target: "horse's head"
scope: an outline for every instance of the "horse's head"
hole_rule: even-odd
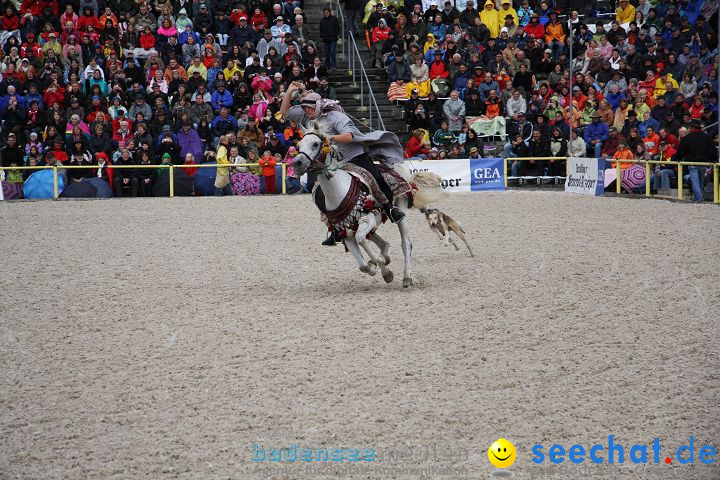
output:
[[[333,161],[332,148],[329,141],[329,137],[317,127],[315,123],[311,122],[311,129],[303,129],[304,137],[298,144],[298,154],[294,157],[292,165],[295,172],[300,175],[309,172],[318,172],[327,168]]]

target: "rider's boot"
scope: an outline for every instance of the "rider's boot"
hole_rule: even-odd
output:
[[[383,205],[383,209],[388,217],[392,223],[397,223],[405,217],[405,213],[401,209],[397,207],[392,205],[392,203],[388,203]]]
[[[331,230],[326,240],[322,242],[322,245],[327,246],[335,246],[337,243],[342,241],[342,239],[334,229],[332,230]]]

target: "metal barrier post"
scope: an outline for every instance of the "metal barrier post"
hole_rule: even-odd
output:
[[[617,175],[616,182],[616,192],[617,194],[621,194],[621,168],[619,159],[617,160],[616,161],[616,171]]]
[[[286,174],[287,166],[286,162],[281,164],[281,168],[282,176],[281,174],[282,180],[282,185],[281,190],[282,194],[286,194]]]
[[[507,157],[505,157],[503,158],[504,168],[504,185],[506,189],[508,185],[508,181],[507,179],[508,175],[507,172],[508,162]]]
[[[713,177],[714,203],[719,205],[720,201],[720,190],[719,175],[720,165],[716,164],[713,167]]]
[[[59,191],[58,193],[59,188],[58,183],[58,168],[57,166],[53,166],[53,177],[54,189],[53,198],[57,199],[59,196]]]
[[[678,200],[682,200],[683,198],[683,165],[678,163]]]
[[[645,170],[646,176],[645,183],[646,197],[650,197],[651,196],[650,189],[651,191],[650,172],[650,164],[646,160],[645,165]]]
[[[170,198],[174,198],[174,165],[170,164],[168,168],[169,168],[169,194]]]

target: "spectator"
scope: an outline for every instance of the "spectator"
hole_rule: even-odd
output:
[[[683,162],[681,161],[692,162],[707,163],[711,162],[718,163],[717,152],[710,137],[701,130],[701,123],[697,120],[691,122],[691,129],[681,140],[677,151],[673,158],[674,161]],[[693,194],[694,202],[702,202],[704,197],[703,192],[703,186],[706,167],[688,166],[689,179]]]
[[[453,90],[450,95],[450,98],[443,104],[443,111],[444,115],[447,120],[449,130],[455,133],[460,131],[464,122],[465,112],[465,103],[459,99],[459,93],[457,90]]]
[[[597,112],[592,115],[592,123],[584,129],[584,140],[587,146],[587,155],[600,158],[603,144],[608,138],[608,125],[601,119],[601,115]]]
[[[657,164],[655,167],[653,181],[653,185],[656,190],[658,189],[669,190],[672,184],[677,175],[677,168],[671,165]],[[660,140],[658,154],[654,156],[653,160],[664,162],[672,161],[677,150],[665,140]]]
[[[326,56],[325,63],[330,70],[337,68],[336,51],[336,47],[340,32],[340,27],[338,19],[334,16],[333,16],[329,7],[325,7],[323,10],[323,17],[320,21],[319,26],[320,35],[323,41],[326,52]]]

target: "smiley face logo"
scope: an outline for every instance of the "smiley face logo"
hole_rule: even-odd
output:
[[[493,465],[499,468],[507,468],[514,463],[516,456],[516,450],[513,444],[504,438],[501,438],[493,443],[488,450],[488,458]]]

